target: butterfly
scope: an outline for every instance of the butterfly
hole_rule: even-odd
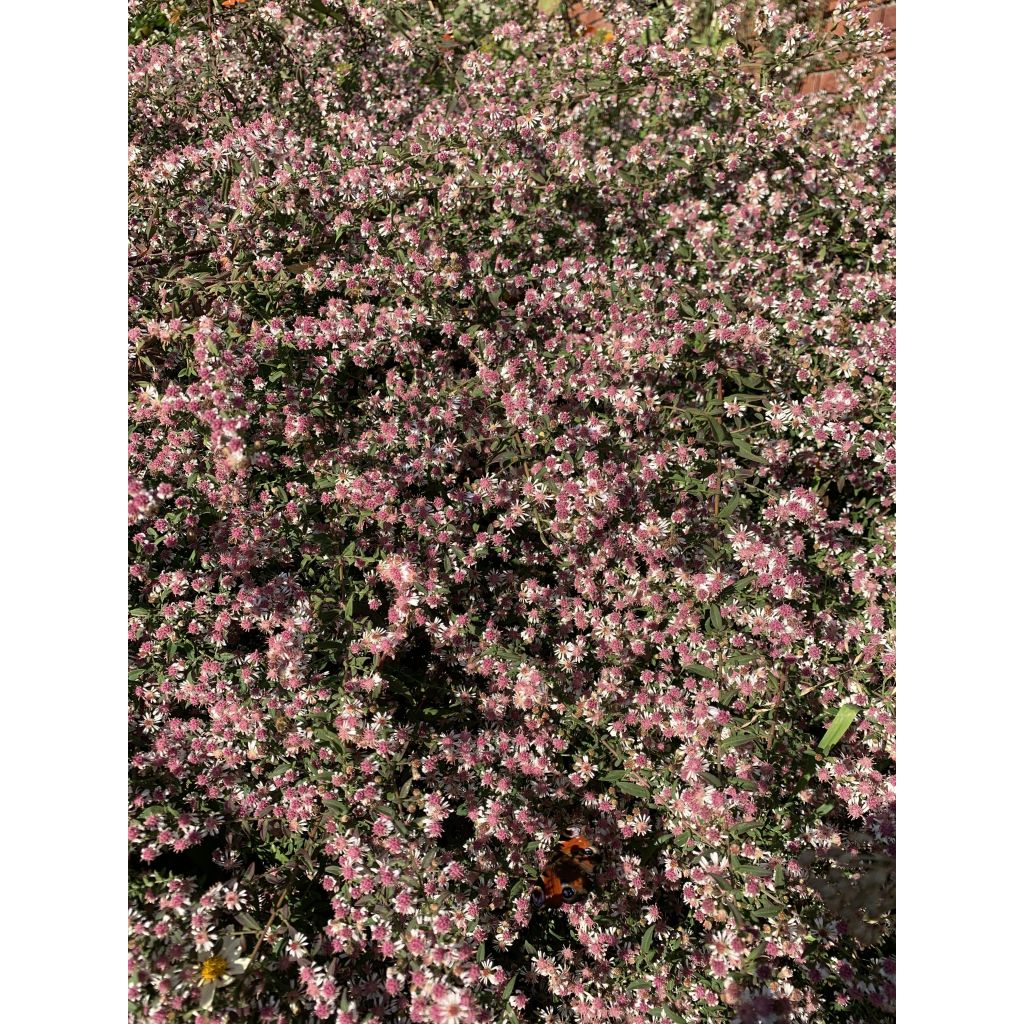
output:
[[[601,854],[595,844],[582,835],[563,836],[542,871],[539,883],[531,890],[531,904],[537,908],[546,907],[555,908],[567,903],[573,903],[583,899],[591,887],[591,879]]]

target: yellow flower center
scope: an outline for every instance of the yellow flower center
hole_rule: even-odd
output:
[[[213,982],[218,980],[226,973],[228,965],[226,959],[220,956],[213,956],[202,963],[200,969],[201,978],[205,982]]]

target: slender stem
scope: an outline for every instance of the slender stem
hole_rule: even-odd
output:
[[[771,725],[767,739],[767,751],[772,751],[774,744],[775,736],[778,720],[774,714],[778,707],[781,701],[786,678],[784,670],[779,672],[779,683],[772,709],[773,715]]]
[[[718,517],[722,484],[722,461],[721,450],[720,449],[717,462],[716,480],[713,507],[714,516]],[[723,386],[720,378],[717,384],[717,398],[720,406],[723,400]],[[720,426],[721,424],[721,418],[719,415],[718,420]]]
[[[298,858],[296,859],[289,877],[262,931],[250,957],[250,967],[256,960],[258,952],[268,935],[276,917],[295,880],[299,866]]]
[[[301,855],[308,849],[306,843],[297,852],[288,878],[257,941],[249,960],[249,969],[256,961],[257,955],[269,934],[270,930],[296,879],[300,866]],[[311,830],[307,839],[307,844],[312,841],[324,823],[325,818],[320,818]]]

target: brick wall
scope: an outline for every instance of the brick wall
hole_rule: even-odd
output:
[[[879,0],[861,0],[859,6],[870,9],[868,20],[870,25],[880,25],[889,32],[889,44],[885,52],[885,59],[895,61],[896,51],[896,3],[879,2]],[[809,74],[800,88],[800,94],[838,91],[841,71],[833,70],[825,70]],[[826,10],[834,10],[838,0],[828,0]]]
[[[598,9],[584,2],[577,2],[568,7],[568,15],[582,33],[588,36],[598,35],[611,38],[615,29]],[[895,60],[896,50],[896,3],[882,0],[860,0],[859,6],[870,9],[869,24],[880,25],[890,33],[889,45],[885,53],[886,60]],[[801,94],[838,91],[840,71],[828,69],[809,74],[799,90]],[[825,9],[828,13],[835,9],[839,0],[825,0]],[[756,64],[750,64],[751,70],[756,72]]]
[[[584,3],[577,2],[571,5],[568,10],[569,17],[574,20],[584,34],[589,36],[598,35],[610,38],[613,34],[613,29],[611,25],[598,10]]]

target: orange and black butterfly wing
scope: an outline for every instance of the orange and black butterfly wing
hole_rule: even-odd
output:
[[[588,888],[587,873],[581,863],[573,857],[560,852],[552,860],[552,870],[558,879],[560,902],[572,903],[578,900],[584,896]]]
[[[556,870],[553,860],[549,860],[543,869],[538,883],[531,892],[531,901],[535,907],[559,905],[561,899],[561,881]]]
[[[559,853],[570,860],[587,879],[594,873],[601,858],[601,854],[598,848],[589,840],[584,837],[575,837],[560,844]]]
[[[561,840],[542,872],[539,885],[534,888],[531,899],[535,906],[555,907],[574,902],[583,897],[590,888],[589,880],[595,868],[599,853],[590,841],[583,837],[574,836]]]
[[[582,836],[576,836],[560,841],[557,854],[576,862],[585,874],[592,874],[600,857],[599,851],[590,840]]]

